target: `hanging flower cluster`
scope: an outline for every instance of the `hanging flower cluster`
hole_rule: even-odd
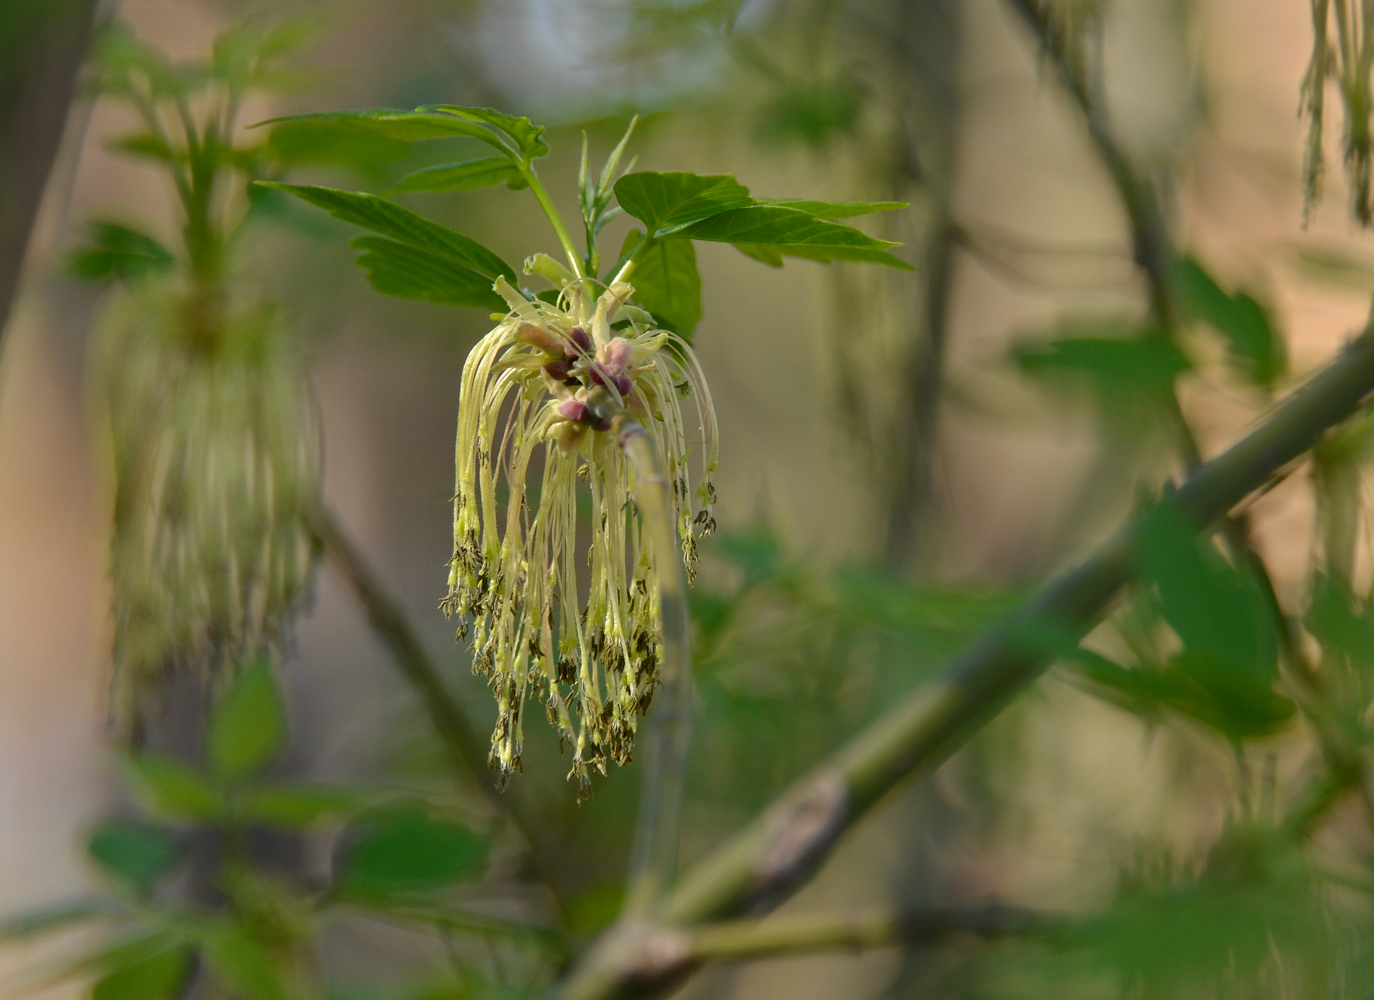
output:
[[[655,689],[661,645],[657,572],[632,501],[634,475],[613,435],[588,405],[590,392],[610,393],[649,433],[672,485],[677,530],[690,577],[697,558],[696,536],[711,531],[718,435],[709,390],[691,348],[679,335],[657,328],[649,314],[629,304],[630,284],[613,284],[593,300],[581,281],[568,283],[556,304],[528,299],[500,278],[496,286],[511,310],[470,352],[463,370],[456,451],[455,544],[444,611],[464,617],[459,638],[471,636],[475,670],[486,676],[498,700],[499,716],[492,740],[491,762],[505,777],[520,766],[525,706],[531,694],[544,702],[550,722],[575,749],[573,772],[586,783],[592,766],[604,773],[606,757],[623,764],[630,758],[637,724]],[[590,532],[585,549],[578,543],[580,499],[590,504]],[[688,453],[697,445],[702,463],[693,485]],[[579,582],[579,554],[584,551],[591,572]]]
[[[111,714],[117,733],[133,738],[157,710],[168,678],[177,671],[198,671],[220,684],[249,658],[273,651],[310,588],[315,549],[301,512],[317,498],[320,474],[320,440],[311,395],[286,327],[272,310],[252,306],[205,323],[197,299],[174,280],[151,280],[116,300],[92,340],[96,408],[110,448],[114,512],[110,555],[115,633]]]

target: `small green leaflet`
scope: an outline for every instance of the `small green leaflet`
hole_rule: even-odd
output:
[[[1175,263],[1173,278],[1179,312],[1187,319],[1201,320],[1209,324],[1226,338],[1233,365],[1254,384],[1267,389],[1285,373],[1287,362],[1284,340],[1274,327],[1266,310],[1251,296],[1241,291],[1229,296],[1194,258],[1184,256]]]
[[[801,257],[826,262],[837,260],[880,263],[906,270],[914,270],[910,265],[886,252],[898,243],[877,239],[853,228],[819,218],[804,211],[772,205],[753,205],[718,213],[674,232],[673,236],[762,248],[781,256]],[[746,252],[760,260],[760,251]]]
[[[192,971],[192,952],[188,946],[179,946],[155,953],[109,974],[95,984],[91,996],[92,1000],[170,1000],[180,994]]]
[[[695,250],[690,240],[668,240],[654,245],[638,263],[632,277],[634,301],[649,311],[662,326],[677,333],[690,342],[692,334],[701,317],[701,280],[697,270]],[[628,234],[622,250],[622,257],[630,252],[644,240],[643,233],[633,228]]]
[[[656,237],[663,236],[727,210],[746,207],[754,203],[747,190],[730,175],[699,175],[683,172],[639,172],[626,175],[616,182],[614,189],[618,203],[627,213],[644,223],[649,234]]]
[[[66,268],[73,277],[90,281],[114,278],[129,280],[148,274],[165,271],[175,263],[175,257],[152,237],[127,227],[109,222],[95,222],[90,225],[90,244],[71,253],[67,261]]]
[[[125,758],[123,770],[134,794],[150,811],[176,820],[211,821],[222,815],[222,804],[216,791],[201,774],[171,756],[155,752],[145,752]]]
[[[208,758],[213,772],[221,779],[237,781],[253,776],[267,767],[282,749],[287,735],[286,707],[270,663],[262,658],[242,671],[215,707],[210,720],[207,741]]]
[[[494,156],[469,161],[435,165],[419,169],[404,176],[388,193],[393,194],[411,192],[460,192],[503,184],[517,190],[527,186],[516,164],[505,156]]]
[[[358,262],[368,269],[372,286],[383,293],[447,304],[505,310],[505,302],[490,288],[498,276],[504,276],[512,285],[519,283],[514,272],[504,261],[474,240],[374,195],[322,187],[263,183],[267,186],[291,193],[349,223],[365,228],[381,235],[356,237],[352,244],[364,251]]]
[[[460,824],[430,817],[418,810],[408,810],[391,814],[357,828],[342,861],[337,878],[336,892],[344,897],[368,901],[435,892],[479,875],[487,854],[486,840]]]
[[[105,871],[127,885],[140,895],[148,895],[159,878],[171,871],[181,860],[184,852],[180,841],[166,830],[128,819],[113,819],[93,832],[88,844],[88,853]]]

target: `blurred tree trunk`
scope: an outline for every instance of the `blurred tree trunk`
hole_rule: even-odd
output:
[[[41,196],[59,146],[79,70],[91,33],[98,0],[0,0],[0,336],[6,326]]]
[[[913,203],[886,236],[907,244],[903,255],[920,269],[914,274],[851,266],[834,268],[835,335],[832,340],[840,406],[851,431],[863,445],[881,504],[881,556],[891,571],[906,571],[930,561],[927,527],[936,511],[934,466],[937,450],[955,230],[949,206],[956,173],[960,101],[959,90],[960,8],[958,0],[884,0],[856,8],[853,35],[876,71],[866,82],[886,124],[886,149],[860,166],[863,198],[884,190],[890,198]]]

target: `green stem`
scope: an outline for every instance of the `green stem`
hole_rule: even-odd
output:
[[[527,163],[520,163],[519,168],[522,176],[539,202],[550,222],[575,275],[580,279],[586,278],[587,274],[569,232],[534,170],[533,166]]]

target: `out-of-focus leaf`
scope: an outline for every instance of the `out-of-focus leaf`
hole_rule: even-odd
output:
[[[1143,578],[1157,586],[1163,616],[1191,653],[1231,664],[1257,678],[1269,680],[1277,676],[1277,649],[1276,626],[1272,613],[1255,582],[1228,564],[1210,543],[1197,535],[1170,507],[1158,507],[1146,521],[1139,540],[1138,559]]]
[[[1180,312],[1187,318],[1198,319],[1208,323],[1226,338],[1230,354],[1236,367],[1255,384],[1270,389],[1286,368],[1286,352],[1283,340],[1274,327],[1266,310],[1252,297],[1242,291],[1228,296],[1194,258],[1181,258],[1175,267],[1174,280]]]
[[[341,897],[361,901],[431,893],[470,879],[480,873],[487,853],[486,840],[470,829],[457,823],[432,818],[418,810],[406,810],[380,818],[357,829],[340,865],[335,890]]]
[[[631,278],[635,291],[634,300],[650,312],[662,326],[679,334],[689,342],[702,314],[700,277],[697,268],[695,252],[691,242],[686,240],[670,240],[655,245],[640,259]],[[631,252],[644,238],[639,229],[630,229],[622,249],[622,256]]]
[[[411,147],[407,141],[386,136],[363,124],[342,122],[328,123],[288,121],[273,127],[267,141],[267,149],[282,165],[315,164],[337,165],[358,171],[367,177],[377,179],[385,176],[409,155]]]
[[[1229,565],[1207,541],[1189,528],[1170,507],[1158,507],[1146,521],[1138,541],[1138,563],[1143,581],[1156,587],[1161,614],[1185,645],[1183,651],[1155,675],[1156,694],[1171,707],[1215,728],[1234,741],[1270,734],[1291,719],[1296,707],[1272,689],[1277,676],[1277,623],[1269,602],[1255,579]]]
[[[193,955],[189,947],[181,946],[162,951],[107,975],[94,985],[91,1000],[168,1000],[179,995],[191,972]]]
[[[885,211],[901,210],[909,207],[909,203],[892,201],[876,202],[828,202],[793,199],[758,199],[756,204],[789,208],[805,212],[818,218],[834,220],[859,216]]]
[[[103,900],[69,902],[0,918],[0,945],[62,930],[86,922],[108,917],[116,912]]]
[[[244,669],[221,698],[210,718],[207,740],[209,762],[215,774],[224,780],[239,781],[259,773],[275,758],[285,744],[287,729],[286,707],[274,672],[269,662],[262,658]]]
[[[184,944],[184,937],[171,930],[141,927],[135,930],[30,969],[6,984],[14,992],[33,992],[42,987],[76,977],[105,977],[137,966],[155,957]]]
[[[754,205],[716,213],[674,232],[678,237],[746,245],[750,247],[768,246],[782,255],[828,262],[836,260],[879,263],[905,270],[914,270],[911,266],[887,251],[900,244],[874,238],[854,228],[820,218],[803,211],[771,205]]]
[[[1321,575],[1313,583],[1309,607],[1304,620],[1307,629],[1327,651],[1333,651],[1343,655],[1352,666],[1364,673],[1374,673],[1374,617],[1369,610],[1349,589],[1330,577]]]
[[[142,897],[149,894],[158,880],[176,867],[183,857],[182,843],[169,831],[126,819],[115,819],[97,828],[88,841],[88,853],[104,870],[126,884]]]
[[[139,133],[113,140],[109,145],[109,149],[134,155],[147,157],[165,162],[174,162],[181,157],[160,137],[151,133]]]
[[[425,192],[458,192],[505,184],[515,190],[526,186],[518,167],[507,156],[495,156],[461,162],[434,165],[416,170],[404,176],[388,193]]]
[[[1152,399],[1172,391],[1174,380],[1190,368],[1189,360],[1172,341],[1148,333],[1128,338],[1076,336],[1019,345],[1013,350],[1013,358],[1024,373],[1038,378],[1075,380],[1092,389],[1108,404],[1116,404],[1128,399],[1139,399],[1142,394]]]
[[[329,820],[344,820],[374,807],[380,796],[378,792],[319,784],[272,784],[255,786],[242,794],[237,801],[237,817],[247,822],[289,829],[305,828]]]
[[[819,150],[837,138],[852,131],[862,110],[866,89],[852,77],[844,76],[836,79],[815,81],[786,87],[764,110],[759,120],[759,133],[763,139],[779,143],[800,142]]]
[[[614,923],[622,908],[625,894],[624,882],[614,881],[599,884],[582,892],[571,900],[566,908],[568,924],[573,933],[590,939]]]
[[[624,175],[613,186],[619,206],[627,213],[645,224],[647,233],[655,236],[664,235],[728,210],[746,207],[753,203],[746,188],[729,175],[700,175],[684,172],[639,172]]]
[[[457,117],[463,120],[492,126],[506,137],[520,159],[527,163],[548,153],[549,147],[542,137],[545,127],[532,124],[528,118],[509,115],[492,109],[439,104],[422,106],[417,112],[435,112]]]
[[[290,1000],[286,971],[273,953],[263,944],[236,927],[230,927],[204,936],[201,943],[201,955],[213,975],[236,995],[249,1000]]]
[[[90,244],[71,253],[67,261],[67,271],[79,279],[92,281],[110,278],[133,279],[144,275],[167,270],[176,262],[174,256],[152,237],[127,227],[109,222],[97,222],[90,225]]]
[[[151,811],[173,819],[205,822],[218,818],[222,804],[216,791],[201,774],[174,758],[155,752],[147,751],[124,758],[122,770],[136,797]]]

